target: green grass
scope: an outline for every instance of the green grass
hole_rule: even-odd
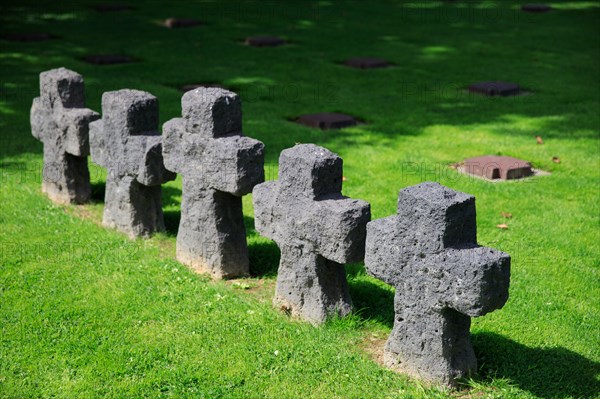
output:
[[[136,11],[98,14],[83,2],[40,5],[28,0],[2,6],[1,31],[35,30],[52,32],[61,39],[36,43],[0,42],[1,95],[0,100],[0,226],[0,398],[410,398],[600,398],[600,123],[598,2],[552,2],[558,10],[541,15],[520,13],[517,2],[380,2],[224,2],[138,3]],[[150,91],[161,100],[161,123],[180,114],[180,84],[217,81],[242,94],[245,133],[266,143],[267,176],[275,178],[278,152],[299,142],[323,145],[345,158],[344,194],[370,201],[374,219],[394,214],[398,189],[430,179],[477,196],[479,241],[512,254],[511,298],[503,309],[472,321],[473,342],[480,365],[479,376],[452,392],[425,386],[381,367],[373,359],[393,326],[393,289],[365,275],[362,264],[347,267],[351,293],[358,311],[348,319],[331,321],[319,328],[288,319],[270,306],[279,254],[276,245],[254,232],[250,197],[244,199],[253,278],[235,282],[213,282],[184,268],[173,259],[182,180],[167,183],[163,192],[168,233],[148,240],[132,240],[100,226],[105,172],[92,165],[95,204],[78,207],[55,207],[40,191],[43,146],[30,135],[29,108],[38,91],[38,73],[61,65],[85,75],[88,106],[99,111],[102,92],[129,87]],[[497,185],[460,175],[446,165],[484,153],[521,157],[553,175]],[[287,118],[320,111],[344,111],[365,120],[366,124],[340,131],[320,132],[290,123]],[[517,82],[534,94],[511,98],[489,99],[467,94],[463,89],[471,82],[497,79]],[[394,68],[368,71],[353,70],[337,64],[344,59],[360,55],[383,57],[397,64]],[[78,61],[86,53],[127,53],[139,59],[135,64],[98,67]],[[291,45],[269,49],[248,48],[239,43],[246,35],[275,34],[289,38]],[[171,16],[197,17],[206,23],[193,29],[167,30],[156,22]],[[506,222],[510,229],[501,231],[495,225]],[[513,218],[504,220],[500,212],[512,212]],[[535,135],[544,137],[544,145],[536,144]]]

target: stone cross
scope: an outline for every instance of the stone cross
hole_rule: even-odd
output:
[[[231,278],[249,274],[249,262],[242,208],[242,196],[251,192],[253,187],[264,180],[264,145],[259,141],[242,135],[242,122],[241,101],[235,93],[219,88],[197,88],[184,94],[182,98],[182,118],[172,119],[163,125],[164,139],[163,153],[166,168],[183,175],[183,196],[181,206],[181,217],[176,246],[176,257],[182,263],[188,265],[200,272],[209,273],[216,278]]]
[[[423,183],[399,191],[398,214],[370,222],[367,227],[365,265],[368,273],[396,287],[394,328],[384,348],[384,361],[390,367],[430,381],[451,385],[459,378],[465,377],[476,371],[476,360],[470,339],[470,318],[483,315],[503,306],[507,302],[510,274],[510,256],[502,252],[477,245],[475,198],[465,193],[454,191],[437,183]]]
[[[342,196],[342,158],[324,148],[311,144],[304,144],[282,151],[279,160],[279,180],[266,182],[255,187],[253,193],[256,230],[276,242],[281,251],[274,305],[297,317],[302,318],[316,324],[321,323],[332,314],[343,316],[349,313],[352,305],[344,270],[344,263],[362,261],[364,254],[366,225],[370,218],[370,206],[367,202]]]
[[[161,138],[158,128],[158,99],[147,92],[127,89],[104,93],[102,97],[102,119],[90,124],[90,143],[92,160],[108,170],[107,175],[103,224],[123,232],[131,237],[148,236],[154,232],[164,230],[161,193],[161,184],[175,178],[175,174],[166,170],[163,164]]]
[[[83,76],[75,72],[64,68],[59,68],[40,73],[40,97],[34,98],[30,116],[32,135],[44,143],[44,169],[42,185],[42,189],[52,201],[63,204],[76,203],[83,203],[89,200],[91,193],[90,178],[87,161],[87,156],[89,152],[89,143],[88,139],[89,123],[99,118],[99,114],[85,107],[84,86]]]

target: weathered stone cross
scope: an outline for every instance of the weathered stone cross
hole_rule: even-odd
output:
[[[202,272],[207,272],[218,278],[229,278],[247,275],[249,271],[249,262],[242,208],[242,196],[251,192],[253,187],[264,180],[264,145],[259,141],[242,135],[242,122],[241,101],[235,93],[218,88],[198,88],[184,94],[182,98],[182,118],[174,118],[163,125],[164,137],[163,154],[167,168],[183,175],[183,196],[181,206],[181,217],[176,246],[177,260]]]
[[[470,317],[480,316],[503,306],[507,302],[510,274],[510,256],[502,252],[477,245],[475,197],[455,191],[436,183],[425,183],[400,190],[398,204],[398,214],[368,223],[365,261],[366,269],[372,275],[396,287],[394,328],[385,346],[384,361],[388,366],[427,380],[453,385],[456,379],[464,377],[476,371],[476,360],[470,341]]]
[[[284,150],[279,158],[279,180],[257,185],[253,191],[256,230],[277,243],[281,251],[274,305],[315,324],[323,322],[328,316],[336,313],[342,317],[351,311],[351,304],[343,263],[363,260],[366,226],[370,218],[370,206],[367,202],[342,196],[342,158],[326,149],[309,143]]]
[[[32,135],[44,143],[44,163],[42,189],[52,201],[65,204],[72,203],[83,203],[89,200],[91,194],[90,177],[87,162],[89,151],[88,131],[89,123],[99,118],[99,114],[85,107],[84,86],[83,76],[75,72],[64,68],[59,68],[40,73],[40,97],[34,98],[30,116],[31,120]]]
[[[90,143],[92,160],[108,170],[106,183],[105,204],[103,222],[105,226],[116,228],[132,237],[148,236],[154,232],[164,230],[161,193],[161,184],[175,178],[175,174],[166,170],[163,164],[161,138],[158,128],[158,99],[147,92],[127,89],[104,93],[102,97],[102,119],[90,124]]]

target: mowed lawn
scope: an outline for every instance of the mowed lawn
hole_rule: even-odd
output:
[[[234,1],[138,2],[133,10],[99,14],[89,1],[41,3],[23,0],[3,3],[0,18],[2,35],[36,30],[57,36],[51,41],[25,43],[0,40],[0,227],[0,398],[600,398],[600,63],[600,2],[552,2],[553,12],[530,15],[519,10],[520,3],[483,1],[428,2],[376,1]],[[241,94],[245,134],[265,142],[267,179],[276,179],[278,153],[296,143],[316,143],[341,155],[344,160],[344,194],[371,202],[374,219],[394,214],[399,189],[431,179],[477,197],[479,242],[512,254],[511,297],[503,309],[473,320],[472,335],[480,373],[456,392],[429,387],[379,366],[380,353],[393,324],[393,289],[366,275],[362,263],[346,267],[356,313],[318,328],[290,319],[271,306],[279,254],[277,246],[254,231],[251,196],[244,197],[252,278],[218,283],[191,271],[173,259],[181,196],[181,177],[162,188],[167,232],[151,239],[134,241],[101,226],[105,171],[90,162],[95,202],[84,206],[55,206],[41,193],[42,147],[30,134],[29,111],[33,97],[39,95],[39,72],[64,65],[84,75],[88,107],[99,111],[102,92],[126,88],[144,89],[159,97],[161,123],[180,115],[180,85],[215,82]],[[449,165],[469,157],[488,154],[511,155],[531,161],[535,167],[552,174],[517,182],[491,183],[457,174]],[[304,113],[339,111],[353,115],[366,123],[338,131],[318,131],[289,121]],[[472,82],[501,79],[521,84],[528,95],[492,99],[469,94],[465,89]],[[358,70],[340,65],[345,59],[359,56],[381,57],[395,64],[390,69]],[[104,66],[85,64],[81,57],[99,52],[134,56],[135,63]],[[290,44],[275,48],[252,48],[242,44],[246,35],[282,35]],[[203,26],[169,30],[159,23],[170,16],[201,19]]]

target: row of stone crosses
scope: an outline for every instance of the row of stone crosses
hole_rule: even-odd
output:
[[[107,170],[103,225],[116,228],[132,237],[146,236],[164,228],[161,199],[161,184],[175,178],[177,172],[183,176],[181,219],[175,246],[178,261],[220,279],[248,275],[249,264],[241,197],[252,191],[257,231],[276,242],[281,251],[274,305],[317,325],[333,314],[344,316],[350,312],[352,305],[343,263],[364,261],[368,273],[396,287],[394,327],[383,352],[386,365],[427,380],[449,384],[476,371],[476,360],[470,339],[470,319],[502,307],[508,299],[510,255],[477,244],[475,197],[434,183],[424,183],[400,190],[396,215],[370,222],[370,204],[342,196],[342,158],[326,149],[312,144],[301,144],[285,150],[280,154],[278,180],[264,182],[264,144],[242,134],[241,100],[235,93],[221,89],[195,89],[182,95],[182,117],[165,122],[162,136],[158,128],[158,99],[145,91],[131,90],[108,91],[102,95],[102,116],[85,107],[83,76],[61,67],[40,74],[40,96],[34,99],[31,111],[32,134],[44,143],[44,163],[53,167],[54,179],[43,179],[42,190],[56,203],[83,203],[90,199],[91,190],[87,156]]]

